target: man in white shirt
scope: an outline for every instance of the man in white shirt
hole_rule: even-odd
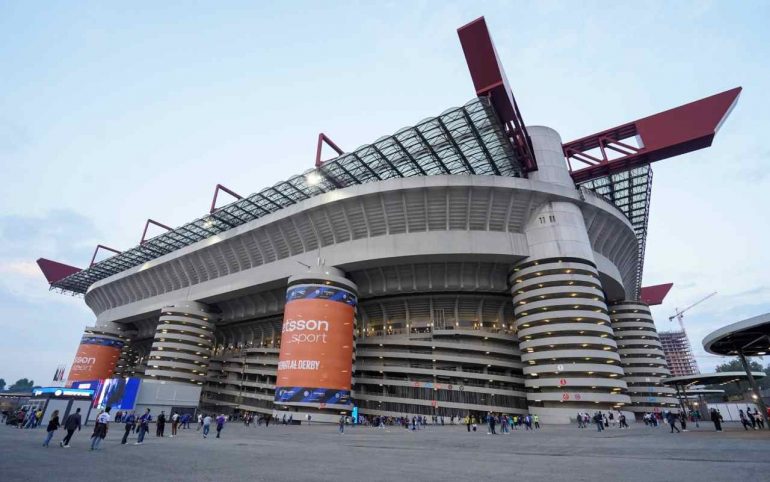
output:
[[[179,422],[179,414],[175,413],[173,413],[171,418],[172,424],[172,431],[171,435],[172,439],[176,434],[177,436],[177,430]]]
[[[94,431],[91,437],[91,450],[97,450],[100,443],[106,436],[108,428],[108,425],[111,420],[110,413],[111,407],[107,406],[103,412],[98,415],[94,429]]]

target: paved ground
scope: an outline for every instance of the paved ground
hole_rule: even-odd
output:
[[[0,425],[0,481],[82,481],[87,479],[105,481],[129,480],[143,481],[346,481],[402,480],[407,481],[509,480],[586,481],[770,481],[770,432],[747,432],[731,425],[722,434],[705,427],[681,434],[670,434],[666,428],[650,429],[637,425],[628,430],[611,429],[603,433],[571,426],[546,426],[538,432],[515,432],[510,435],[490,436],[485,431],[468,434],[463,426],[437,427],[415,432],[394,428],[383,430],[366,427],[349,428],[344,435],[339,435],[334,426],[246,427],[233,422],[225,428],[222,439],[204,438],[194,430],[180,431],[180,436],[172,439],[147,436],[144,446],[120,445],[122,426],[113,426],[100,451],[89,452],[90,427],[76,434],[69,450],[58,447],[64,432],[58,431],[50,448],[42,448],[45,430],[20,430]]]

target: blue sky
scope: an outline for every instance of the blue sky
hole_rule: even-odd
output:
[[[770,148],[766,142],[770,99],[770,35],[766,27],[770,6],[765,2],[742,2],[740,9],[728,2],[341,2],[0,2],[0,13],[0,245],[0,377],[12,381],[25,375],[45,384],[59,363],[70,363],[83,328],[95,319],[80,299],[51,293],[33,261],[42,256],[83,267],[97,242],[123,250],[137,244],[147,217],[175,226],[205,213],[216,182],[245,195],[312,166],[317,132],[324,131],[346,151],[472,99],[473,91],[455,29],[480,15],[485,15],[526,122],[555,127],[565,141],[740,85],[745,87],[741,100],[710,149],[656,164],[645,278],[647,284],[671,281],[676,285],[665,304],[653,310],[660,327],[667,327],[670,313],[715,290],[720,294],[688,313],[686,322],[703,368],[711,368],[720,360],[703,355],[699,342],[712,328],[770,310],[770,255],[766,245],[770,236]]]

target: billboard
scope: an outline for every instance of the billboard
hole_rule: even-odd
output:
[[[115,410],[133,410],[138,393],[141,381],[139,378],[130,378],[116,378],[99,380],[77,381],[72,383],[72,388],[79,389],[86,389],[91,390],[94,394],[92,405],[93,408],[103,409],[107,406],[111,406]]]
[[[275,401],[279,403],[310,403],[348,405],[350,401],[352,366],[354,321],[355,316],[356,294],[342,287],[317,284],[292,285],[287,291],[287,302],[285,307],[276,385]]]
[[[68,381],[92,380],[110,378],[112,375],[124,344],[122,341],[107,338],[84,335],[81,340],[79,347],[69,372]]]

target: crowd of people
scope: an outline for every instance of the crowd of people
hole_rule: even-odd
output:
[[[111,407],[107,407],[97,415],[91,437],[90,450],[98,450],[101,442],[106,437],[110,423],[123,424],[124,432],[120,443],[126,445],[132,435],[137,436],[133,445],[142,445],[151,423],[155,422],[155,436],[159,438],[165,437],[166,423],[171,425],[170,439],[177,436],[180,430],[191,430],[191,423],[197,419],[197,430],[207,439],[213,425],[216,431],[216,438],[221,438],[226,422],[240,421],[247,427],[252,425],[269,427],[270,423],[285,425],[296,425],[293,414],[273,415],[246,412],[229,416],[200,413],[196,417],[189,413],[172,413],[168,417],[163,409],[154,420],[149,407],[140,416],[131,411],[118,411],[112,421]],[[465,425],[467,432],[476,432],[481,424],[487,425],[487,435],[506,434],[514,430],[534,431],[540,429],[540,417],[536,414],[512,415],[491,413],[485,415],[445,416],[389,416],[361,415],[354,421],[349,415],[341,414],[338,423],[339,433],[344,433],[345,427],[355,422],[359,425],[383,428],[395,426],[414,431],[425,429],[430,424],[434,426],[455,425]],[[654,428],[668,425],[671,433],[686,432],[688,420],[698,427],[701,416],[697,410],[687,413],[665,410],[643,414],[642,421],[647,428]],[[81,414],[82,409],[78,408],[61,421],[58,410],[54,410],[48,422],[43,446],[48,447],[57,430],[63,429],[65,434],[59,443],[60,447],[68,448],[76,431],[80,431],[84,423]],[[630,427],[623,412],[597,412],[592,415],[586,412],[576,413],[577,426],[582,429],[595,425],[599,432],[612,428],[626,429]],[[13,412],[3,412],[3,418],[12,420],[18,428],[32,429],[40,426],[43,418],[43,410],[34,407]],[[745,430],[764,429],[765,422],[757,410],[747,406],[745,411],[739,410],[740,421]],[[711,408],[710,417],[717,432],[721,432],[723,418],[719,410]],[[311,415],[306,414],[304,422],[311,424]]]
[[[29,408],[23,407],[13,413],[8,413],[4,414],[4,423],[6,418],[11,417],[15,417],[15,426],[20,429],[30,429],[39,427],[42,421],[43,415],[43,411],[38,407]]]
[[[621,412],[609,412],[605,413],[598,411],[591,416],[588,412],[577,413],[576,420],[579,428],[586,428],[595,423],[598,432],[601,432],[611,427],[613,428],[617,427],[621,429],[629,428],[625,414]]]
[[[172,413],[170,417],[166,417],[165,410],[161,412],[154,421],[151,412],[151,408],[147,408],[145,412],[139,416],[132,412],[117,412],[113,421],[110,413],[112,408],[108,406],[97,415],[90,439],[90,450],[98,450],[102,441],[106,438],[110,424],[123,424],[124,431],[120,444],[125,445],[132,434],[137,436],[134,445],[143,445],[146,434],[150,431],[150,423],[155,421],[155,435],[160,438],[165,436],[165,427],[168,422],[171,426],[170,439],[178,435],[178,429],[186,430],[191,428],[192,415]],[[81,415],[81,409],[77,408],[74,412],[68,415],[64,421],[60,421],[59,410],[54,410],[46,428],[46,434],[43,446],[48,447],[57,429],[63,428],[66,433],[58,445],[63,448],[70,448],[70,443],[76,430],[81,431],[84,422]],[[225,425],[228,419],[224,414],[214,417],[209,414],[200,413],[197,417],[197,431],[202,432],[203,438],[207,438],[210,432],[211,426],[214,425],[216,430],[216,438],[220,438]],[[25,424],[19,424],[19,428],[33,428],[37,426],[34,422],[28,425],[24,417]],[[38,425],[43,413],[37,415],[33,413],[32,416]]]
[[[751,407],[747,406],[745,413],[741,408],[739,411],[739,415],[741,423],[744,429],[748,430],[750,426],[753,430],[761,429],[765,429],[765,423],[763,418],[755,406],[752,413]]]

